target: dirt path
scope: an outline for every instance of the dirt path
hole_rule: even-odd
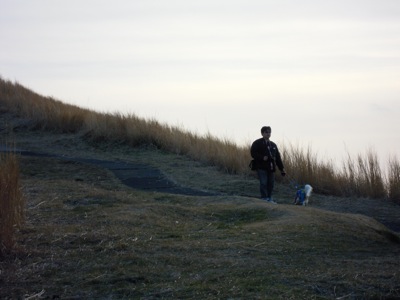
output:
[[[53,154],[36,152],[18,149],[13,149],[12,151],[20,155],[37,157],[54,158],[66,161],[70,161],[91,164],[107,169],[113,172],[118,179],[124,184],[128,186],[136,189],[175,194],[203,196],[207,196],[216,195],[216,193],[207,192],[199,190],[179,186],[166,178],[164,174],[158,169],[145,164],[137,163],[130,163],[118,161],[112,161],[64,156]],[[3,145],[0,145],[0,152],[10,152],[10,149]]]

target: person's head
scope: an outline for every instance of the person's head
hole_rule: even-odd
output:
[[[269,126],[263,126],[261,129],[261,134],[264,134],[266,132],[271,133],[271,127]]]
[[[269,139],[269,138],[271,134],[271,127],[269,126],[263,126],[261,129],[261,133],[264,138]]]

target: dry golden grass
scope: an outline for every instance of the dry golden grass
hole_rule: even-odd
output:
[[[43,97],[17,83],[0,79],[0,103],[4,109],[30,120],[32,129],[44,129],[57,132],[79,132],[88,140],[97,142],[118,143],[132,146],[153,145],[159,149],[169,152],[183,155],[219,168],[231,174],[251,174],[248,165],[250,158],[248,147],[241,147],[228,140],[223,140],[213,137],[211,133],[200,135],[161,123],[152,119],[141,119],[133,114],[125,115],[118,113],[100,113],[66,104],[48,97]],[[387,198],[400,203],[397,188],[400,184],[396,171],[399,161],[393,157],[390,162],[389,170],[385,173],[381,170],[376,155],[369,149],[365,155],[359,154],[356,159],[350,158],[343,165],[343,169],[338,169],[337,164],[319,159],[317,154],[309,148],[305,151],[301,148],[289,144],[281,147],[286,169],[292,180],[298,184],[310,183],[315,191],[321,193],[342,196],[354,196],[378,198]],[[277,181],[282,180],[278,175]]]
[[[12,153],[8,154],[0,154],[0,256],[13,250],[15,243],[15,230],[20,226],[21,226],[24,220],[24,213],[25,203],[20,189],[19,168],[18,161],[16,155]]]
[[[398,159],[394,158],[390,158],[389,161],[389,172],[388,179],[387,183],[388,185],[387,189],[389,194],[389,199],[390,199],[400,204],[400,163]]]

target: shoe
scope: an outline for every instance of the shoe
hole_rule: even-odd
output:
[[[273,198],[267,198],[269,197],[265,198],[262,198],[262,200],[267,201],[269,203],[274,204],[278,204],[276,202],[271,199]]]

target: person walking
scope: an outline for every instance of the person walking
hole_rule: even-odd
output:
[[[252,143],[251,150],[251,155],[254,160],[260,184],[261,199],[269,202],[275,204],[277,203],[272,199],[272,195],[274,187],[275,176],[276,166],[281,171],[281,175],[285,176],[286,174],[279,150],[277,146],[274,142],[270,141],[271,133],[271,126],[263,126],[261,129],[262,138],[256,140]]]

